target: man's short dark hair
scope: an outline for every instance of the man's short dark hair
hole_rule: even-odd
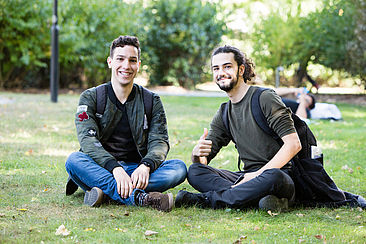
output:
[[[137,48],[138,50],[138,59],[140,59],[140,52],[141,54],[140,44],[138,38],[134,36],[120,36],[114,40],[113,41],[110,47],[110,57],[113,58],[113,53],[115,48],[118,47],[123,47],[127,45],[133,46]]]
[[[312,98],[312,102],[309,106],[309,108],[310,110],[314,108],[315,107],[316,99],[314,95],[309,93],[306,95],[308,95]]]
[[[255,77],[255,71],[254,73],[255,65],[251,59],[247,58],[245,53],[241,52],[238,48],[231,46],[227,45],[216,48],[213,52],[211,58],[216,55],[222,53],[232,53],[234,54],[234,58],[237,63],[238,67],[244,63],[245,69],[243,76],[244,80],[245,83],[253,77]]]

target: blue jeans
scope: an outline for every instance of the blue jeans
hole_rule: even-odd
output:
[[[90,157],[86,154],[81,152],[73,152],[68,158],[65,165],[67,171],[71,179],[81,188],[85,191],[89,190],[93,187],[97,187],[99,188],[112,199],[126,205],[135,205],[134,196],[137,191],[145,192],[139,189],[134,189],[131,195],[125,199],[120,196],[117,191],[117,184],[112,173],[99,165]],[[155,171],[150,174],[149,183],[145,191],[148,192],[158,191],[159,192],[163,192],[180,184],[185,180],[187,173],[187,169],[185,163],[180,160],[175,159],[163,162]],[[138,163],[120,163],[120,164],[129,176],[130,176],[139,165]]]

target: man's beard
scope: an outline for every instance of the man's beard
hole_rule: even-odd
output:
[[[239,69],[238,71],[235,79],[232,79],[228,85],[222,84],[222,85],[217,82],[216,83],[219,87],[222,90],[226,92],[228,92],[232,90],[236,85],[238,81]],[[219,79],[221,78],[220,76]],[[231,78],[230,76],[229,78]]]

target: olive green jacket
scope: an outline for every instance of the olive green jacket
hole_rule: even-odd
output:
[[[153,92],[153,101],[151,121],[148,125],[144,109],[142,91],[142,87],[136,84],[133,85],[136,87],[136,93],[134,99],[125,103],[129,122],[132,135],[139,153],[144,161],[150,162],[152,167],[151,170],[155,170],[166,158],[169,148],[169,144],[166,118],[163,106],[159,96]],[[106,105],[104,113],[100,119],[96,115],[96,88],[94,87],[83,92],[80,97],[79,104],[75,118],[76,129],[78,138],[81,148],[80,150],[90,156],[95,162],[104,167],[107,162],[111,160],[116,160],[110,153],[103,148],[103,144],[110,137],[119,121],[121,121],[122,113],[111,100],[107,97]]]

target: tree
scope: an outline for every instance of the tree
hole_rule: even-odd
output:
[[[107,68],[106,61],[109,54],[109,47],[112,40],[120,35],[136,35],[138,28],[138,22],[134,21],[138,12],[138,3],[134,4],[125,3],[119,0],[100,1],[95,0],[81,1],[63,1],[60,7],[60,68],[62,72],[60,77],[60,81],[64,87],[74,84],[84,88],[97,85],[108,80],[110,75]]]
[[[298,68],[297,75],[298,85],[301,85],[302,79],[307,76],[307,67],[310,62],[320,64],[335,70],[347,71],[355,75],[360,75],[364,72],[366,52],[358,52],[354,50],[364,45],[363,41],[365,37],[363,26],[356,28],[356,21],[364,16],[364,11],[365,5],[362,5],[363,0],[353,0],[359,2],[360,7],[357,15],[355,5],[346,0],[324,0],[322,7],[304,16],[300,16],[299,7],[296,14],[292,15],[290,11],[286,17],[282,17],[275,10],[258,24],[253,40],[255,49],[254,55],[257,61],[259,60],[261,65],[272,70],[279,65],[288,67],[296,63]]]
[[[365,90],[366,86],[366,0],[352,0],[353,5],[355,8],[355,12],[356,26],[354,30],[354,37],[347,45],[347,47],[349,62],[346,68],[347,71],[354,75],[359,75],[361,79]]]
[[[35,70],[39,71],[47,67],[50,38],[50,19],[52,15],[52,10],[48,2],[43,0],[31,0],[27,1],[13,0],[0,0],[0,88],[7,88],[24,85],[22,83],[27,83],[31,85],[35,83],[35,76],[26,75]]]
[[[295,47],[298,38],[297,36],[300,31],[299,28],[300,15],[301,9],[299,4],[295,13],[288,13],[284,16],[280,14],[278,9],[272,12],[264,19],[259,23],[254,26],[255,30],[252,35],[253,48],[254,50],[253,57],[260,66],[274,71],[277,67],[282,66],[287,67],[293,63],[293,50]],[[275,80],[273,79],[273,85]]]
[[[204,73],[203,69],[212,50],[221,40],[221,36],[225,33],[225,25],[223,20],[217,18],[219,5],[205,1],[205,2],[193,0],[152,0],[142,13],[145,44],[143,48],[145,52],[144,57],[149,65],[150,77],[150,84],[156,84],[165,85],[169,84],[180,85],[184,87],[192,87],[201,81]]]
[[[101,1],[95,0],[82,0],[78,1],[58,1],[59,46],[60,87],[68,87],[72,86],[87,87],[106,81],[109,76],[106,64],[110,42],[119,35],[136,35],[139,23],[134,19],[139,19],[133,14],[138,14],[141,9],[139,2],[129,4],[118,0]],[[51,53],[50,34],[53,0],[0,0],[0,88],[22,87],[30,87],[45,88],[49,86],[49,68]]]

